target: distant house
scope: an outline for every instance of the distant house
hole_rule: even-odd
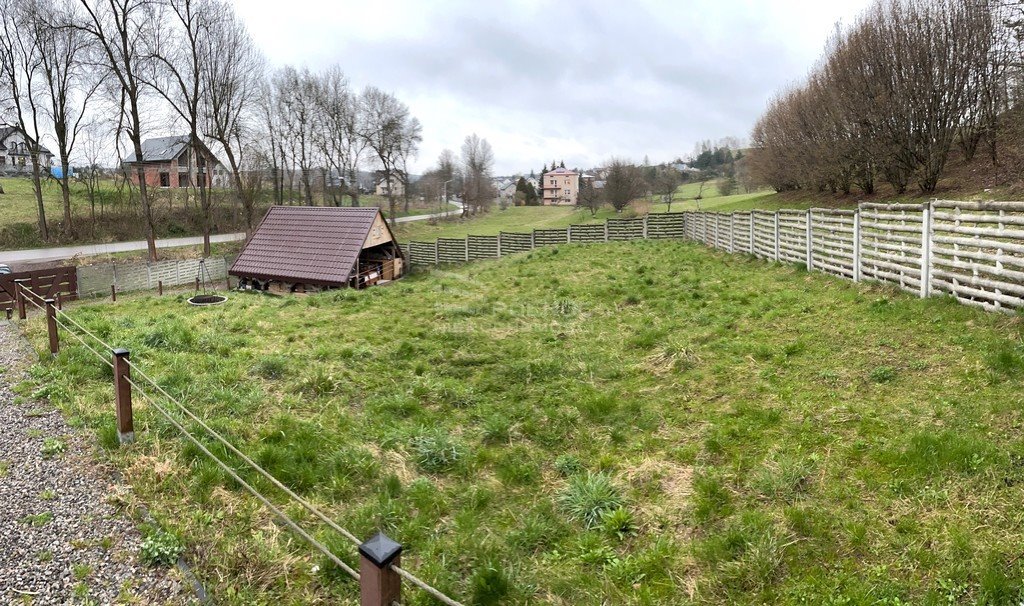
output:
[[[543,205],[577,205],[579,189],[579,173],[565,168],[556,168],[543,175],[542,192]]]
[[[172,189],[198,187],[204,182],[207,188],[225,186],[228,182],[227,172],[214,155],[202,142],[198,143],[196,153],[192,153],[188,135],[173,136],[147,139],[142,142],[142,159],[138,160],[133,152],[124,162],[123,167],[128,178],[137,185],[139,180],[137,168],[141,165],[144,170],[146,186]]]
[[[500,198],[507,200],[511,200],[515,197],[517,184],[518,179],[501,179],[495,184]]]
[[[32,150],[35,145],[35,141],[17,127],[3,124],[0,128],[0,173],[9,174],[30,174],[32,170]],[[44,176],[48,173],[52,162],[53,154],[44,147],[40,145],[38,149],[38,159]]]
[[[403,181],[399,175],[395,174],[391,174],[388,180],[381,174],[379,174],[375,187],[375,194],[379,196],[384,196],[388,195],[388,185],[389,179],[391,186],[391,194],[395,196],[404,196],[405,190]]]
[[[397,279],[403,274],[403,254],[380,210],[374,207],[337,207],[271,206],[230,269],[228,274],[238,277],[243,289],[285,292],[309,292],[348,286],[359,288]]]

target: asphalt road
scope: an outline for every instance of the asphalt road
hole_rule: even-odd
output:
[[[27,268],[25,266],[47,263],[80,257],[146,250],[147,244],[145,240],[97,244],[87,244],[64,247],[0,251],[0,264],[8,264],[16,271]],[[157,248],[169,248],[202,244],[202,236],[162,239],[156,241]],[[425,215],[416,215],[397,218],[396,222],[401,223],[445,217],[461,213],[461,205],[453,203],[460,208],[440,213]],[[231,242],[245,239],[244,231],[238,233],[211,235],[211,243]]]

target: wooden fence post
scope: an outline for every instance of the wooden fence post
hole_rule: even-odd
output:
[[[806,267],[807,271],[812,271],[813,267],[813,251],[812,247],[813,239],[812,214],[811,210],[808,208],[806,216]]]
[[[858,284],[861,280],[861,215],[859,206],[854,212],[853,239],[853,281]]]
[[[780,262],[780,230],[779,213],[777,210],[774,214],[774,262]]]
[[[49,342],[49,347],[51,356],[56,357],[59,352],[59,342],[57,329],[55,301],[52,299],[45,299],[45,306],[47,327]]]
[[[158,295],[161,296],[163,295],[163,285],[162,280],[158,280]]]
[[[15,289],[15,301],[19,320],[24,320],[27,318],[26,307],[24,279],[14,279]]]
[[[921,256],[920,297],[925,298],[930,297],[931,251],[931,217],[932,203],[929,201],[923,205],[922,212],[922,233]]]
[[[360,606],[391,606],[396,603],[400,603],[401,591],[401,578],[390,566],[399,564],[402,546],[382,533],[378,533],[360,545],[358,549],[360,556]]]
[[[118,436],[119,444],[128,444],[134,442],[134,437],[131,384],[129,382],[130,378],[129,351],[125,349],[113,349],[115,399]]]
[[[62,310],[62,295],[59,291],[56,294],[56,307],[58,310]]]
[[[112,302],[116,302],[116,288],[115,284],[111,284],[111,290]]]

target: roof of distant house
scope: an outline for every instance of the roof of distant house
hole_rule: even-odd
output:
[[[553,174],[576,175],[578,174],[575,171],[560,167],[552,170],[549,170],[546,174],[548,175]]]
[[[8,125],[0,126],[0,150],[6,150],[7,148],[4,142],[14,133],[20,133],[23,131],[16,126]],[[43,153],[52,155],[52,153],[46,148],[40,144],[40,152]],[[29,141],[34,141],[26,133],[25,138]]]
[[[142,141],[142,150],[143,162],[158,162],[169,161],[178,157],[189,148],[189,134],[164,137],[152,138]],[[126,164],[136,162],[136,157],[133,151],[125,160]],[[210,157],[215,157],[205,144],[199,143]]]
[[[347,283],[372,226],[380,211],[378,207],[337,207],[271,206],[229,271],[231,275],[261,279],[331,286],[340,286]]]

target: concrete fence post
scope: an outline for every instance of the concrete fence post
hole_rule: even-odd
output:
[[[922,212],[922,229],[921,262],[920,298],[929,298],[931,291],[930,285],[931,263],[931,251],[932,203],[928,202],[923,205]]]
[[[435,239],[434,245],[434,249],[435,265],[439,265],[440,263],[439,248],[439,239]]]
[[[496,239],[497,258],[501,258],[502,254],[501,250],[502,250],[501,242],[502,242],[501,232],[500,231]]]
[[[777,210],[774,214],[774,262],[780,262],[780,227],[779,214]]]
[[[133,414],[132,407],[132,388],[130,383],[131,373],[129,362],[129,351],[125,349],[113,349],[115,399],[118,439],[120,444],[131,444],[134,440]]]
[[[646,213],[643,217],[643,239],[648,239],[648,219],[649,215],[647,214]]]
[[[535,249],[536,248],[535,237],[536,229],[533,229],[530,234],[531,239],[530,240],[530,246],[531,250]]]
[[[861,280],[861,214],[859,208],[854,211],[853,232],[853,281],[858,284]]]
[[[15,301],[19,320],[24,320],[27,318],[25,294],[25,284],[24,286],[25,279],[14,279],[15,289]]]
[[[729,223],[730,227],[729,233],[730,233],[728,249],[729,253],[735,253],[735,212],[730,213],[730,219]]]
[[[811,271],[813,268],[813,251],[812,247],[813,241],[812,212],[808,208],[806,216],[806,267],[807,271]]]
[[[751,210],[749,214],[749,252],[751,255],[755,255],[755,211]]]
[[[360,576],[360,606],[391,606],[401,601],[401,578],[390,566],[399,565],[402,546],[382,533],[379,532],[359,546],[360,562],[359,570]]]
[[[609,227],[608,218],[604,223],[604,242],[608,242],[609,240]]]
[[[49,346],[51,356],[56,357],[59,352],[59,341],[57,329],[55,301],[52,299],[45,299],[45,306]]]
[[[464,240],[464,249],[465,253],[464,258],[467,263],[470,261],[469,246],[469,237],[468,234]]]
[[[572,225],[570,224],[567,228],[567,243],[571,243],[572,241]]]

